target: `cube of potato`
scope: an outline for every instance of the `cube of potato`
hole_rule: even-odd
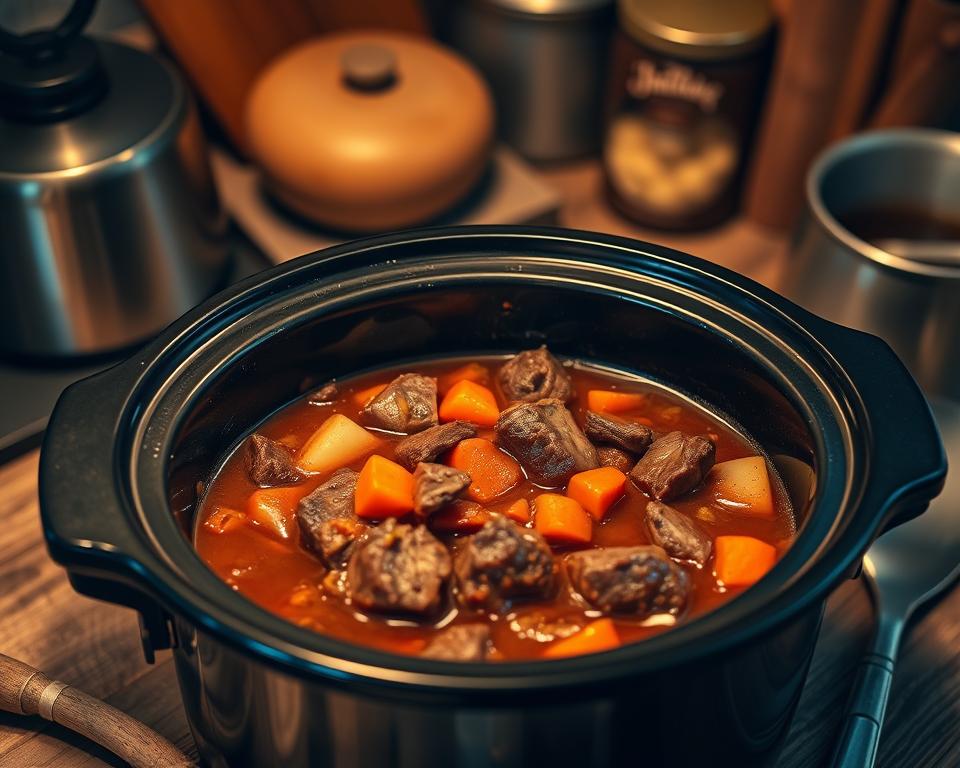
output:
[[[709,487],[716,497],[717,501],[745,515],[774,518],[775,514],[773,498],[766,460],[761,456],[753,456],[717,463],[710,471],[707,478]]]
[[[365,456],[374,450],[380,442],[376,436],[347,417],[341,414],[333,414],[308,439],[300,451],[297,462],[298,466],[306,472],[322,474],[328,473],[345,466]]]
[[[305,493],[303,487],[287,486],[283,487],[258,489],[249,496],[247,507],[247,518],[262,531],[282,539],[287,539],[292,535],[295,509],[300,499]]]

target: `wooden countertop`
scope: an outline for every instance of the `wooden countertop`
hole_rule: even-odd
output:
[[[195,749],[186,724],[169,652],[160,652],[153,667],[143,661],[135,612],[85,598],[73,592],[63,571],[48,558],[40,527],[36,482],[38,455],[35,451],[0,469],[0,651],[103,699],[150,725],[194,757]],[[960,590],[953,591],[913,623],[901,652],[880,748],[879,765],[889,768],[960,766]],[[871,629],[871,606],[862,584],[849,581],[831,597],[810,675],[779,768],[817,768],[828,761],[856,664]],[[666,236],[634,228],[610,211],[600,199],[597,169],[591,162],[548,170],[544,174],[564,192],[567,202],[560,216],[563,225],[656,240],[740,270],[765,283],[775,284],[785,258],[785,240],[739,221],[705,234]],[[113,756],[58,726],[42,720],[0,713],[0,765],[61,767],[119,765]]]

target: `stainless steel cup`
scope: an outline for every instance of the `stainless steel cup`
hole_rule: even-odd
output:
[[[884,338],[911,370],[927,393],[960,399],[960,264],[936,263],[895,255],[859,238],[837,221],[850,211],[904,205],[946,218],[960,217],[960,133],[924,129],[899,129],[863,133],[838,144],[820,156],[807,175],[807,208],[797,230],[779,291],[814,313]]]

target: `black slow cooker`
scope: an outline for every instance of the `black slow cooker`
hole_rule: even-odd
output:
[[[764,764],[773,762],[801,692],[828,593],[856,571],[867,547],[882,531],[922,511],[941,488],[947,463],[929,408],[907,371],[881,340],[825,322],[738,274],[669,249],[629,240],[564,230],[488,227],[421,230],[354,242],[297,259],[229,289],[182,318],[129,361],[67,389],[53,414],[43,447],[40,484],[43,523],[51,556],[65,566],[77,591],[139,610],[145,650],[173,647],[185,710],[205,764],[237,766],[582,766]],[[476,665],[402,657],[348,644],[290,624],[245,600],[205,567],[190,545],[198,493],[223,456],[259,422],[317,382],[410,358],[514,351],[543,343],[560,354],[654,377],[726,414],[759,441],[780,468],[796,508],[800,532],[794,546],[761,582],[719,609],[646,641],[601,654],[554,661]]]

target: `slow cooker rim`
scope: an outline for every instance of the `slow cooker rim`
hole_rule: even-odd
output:
[[[602,660],[608,668],[616,666],[622,656],[639,656],[629,651],[646,651],[646,656],[654,656],[655,652],[647,651],[657,638],[609,653],[559,662],[533,665],[537,672],[531,675],[530,664],[498,664],[493,671],[489,666],[478,665],[483,671],[482,677],[464,677],[456,672],[468,673],[467,665],[455,665],[413,659],[411,665],[404,666],[421,667],[408,672],[400,669],[403,674],[420,678],[427,677],[429,682],[419,681],[415,683],[409,680],[402,681],[407,687],[419,685],[426,688],[453,688],[490,689],[491,685],[477,685],[483,683],[495,682],[494,689],[525,687],[533,687],[539,690],[548,687],[544,683],[548,670],[557,685],[567,686],[574,682],[594,684],[598,681],[597,668]],[[594,246],[606,247],[611,245],[633,253],[680,263],[687,269],[693,268],[707,274],[710,279],[725,281],[758,300],[790,322],[798,332],[802,332],[823,351],[827,352],[793,315],[784,308],[803,312],[782,299],[751,282],[720,268],[657,246],[623,241],[618,238],[597,237],[584,234],[579,240]],[[830,573],[821,575],[817,589],[809,590],[791,603],[790,610],[771,617],[769,609],[765,613],[765,621],[754,623],[743,637],[727,636],[717,645],[717,637],[711,639],[711,648],[699,647],[691,654],[689,642],[675,649],[667,648],[661,650],[664,656],[672,650],[677,657],[672,662],[687,661],[717,652],[747,639],[772,630],[828,591],[849,569],[851,562],[857,558],[861,548],[865,549],[870,537],[867,530],[834,567]],[[569,241],[571,233],[562,230],[522,229],[518,232],[503,228],[494,228],[493,232],[478,232],[475,227],[467,230],[442,230],[431,232],[414,232],[386,238],[376,238],[336,249],[334,253],[326,252],[314,255],[311,259],[292,266],[288,265],[272,271],[259,280],[253,282],[263,290],[263,284],[280,275],[291,273],[302,267],[359,250],[363,246],[375,248],[379,245],[416,242],[418,238],[435,239],[438,234],[448,237],[466,237],[485,234],[501,236],[508,235],[534,236],[540,238],[557,238]],[[196,611],[190,601],[172,600],[178,607],[174,612],[184,616],[193,623],[224,637],[224,626],[218,626],[211,615]],[[375,651],[369,655],[382,657],[384,662],[373,662],[372,669],[374,673],[389,669],[396,670],[399,657]],[[229,307],[251,284],[246,284],[215,303],[217,307]],[[231,638],[248,652],[250,635],[241,633],[240,637]],[[212,307],[208,304],[190,316],[187,320],[194,320],[208,315]],[[356,646],[336,641],[330,638],[322,638],[330,645],[341,645],[356,650]],[[524,674],[518,677],[510,667],[524,666]],[[682,630],[678,628],[659,637],[677,636]],[[279,662],[275,655],[266,654],[264,659],[270,662]],[[382,675],[374,674],[373,679],[379,683],[385,682]],[[437,685],[441,678],[446,680],[450,685]],[[161,360],[164,354],[155,355],[154,363]],[[304,661],[306,665],[316,669],[316,663]],[[442,669],[443,675],[430,671],[437,668]],[[283,662],[287,665],[295,657],[290,657]],[[788,585],[783,591],[788,591],[796,585]],[[185,322],[177,325],[186,327],[191,323]],[[163,336],[176,338],[172,332]],[[616,674],[620,677],[623,673],[622,667]],[[288,627],[293,626],[273,617]],[[784,341],[785,346],[795,349],[795,340],[793,348]],[[624,658],[624,662],[639,660]],[[834,513],[839,520],[839,509]],[[172,342],[168,340],[167,344],[160,346],[170,346]],[[855,505],[858,500],[854,499],[850,503]],[[152,345],[151,350],[157,349],[157,345]],[[584,676],[588,669],[592,674]],[[870,424],[867,417],[863,423]],[[246,607],[253,605],[244,601]],[[705,642],[701,640],[699,645],[704,646]],[[721,612],[716,610],[710,616]]]

